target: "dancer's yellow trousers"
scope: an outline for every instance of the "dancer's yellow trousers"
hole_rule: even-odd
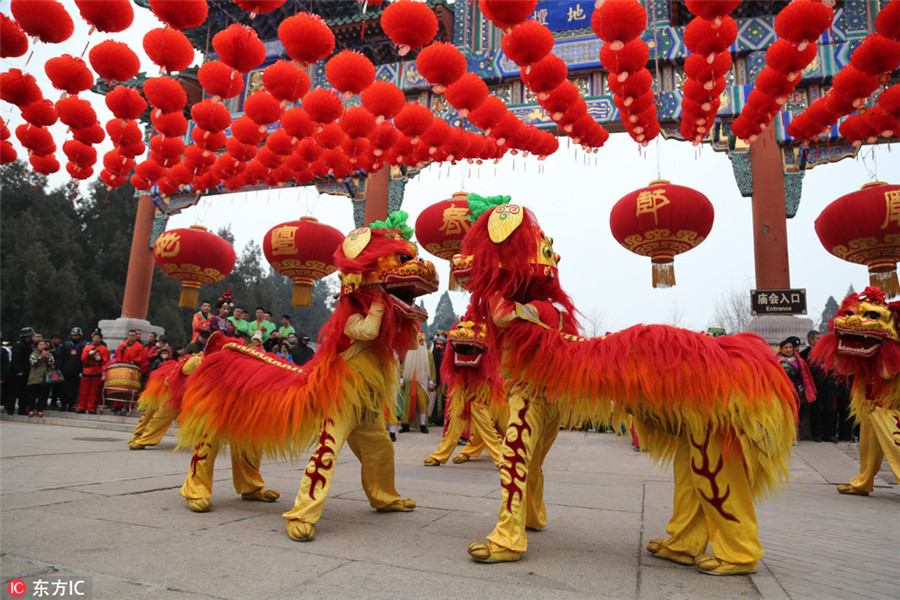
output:
[[[133,437],[129,441],[129,445],[154,446],[160,442],[178,414],[167,405],[162,405],[157,408],[147,410],[141,415],[133,433]]]
[[[450,400],[451,404],[451,416],[446,433],[436,449],[429,457],[445,464],[451,455],[467,425],[471,425],[470,443],[465,446],[459,454],[474,458],[481,454],[482,450],[486,448],[494,463],[499,467],[501,463],[501,449],[502,439],[493,425],[489,410],[483,403],[473,399],[469,401],[470,415],[468,420],[462,417],[466,401],[465,394],[454,395]]]
[[[428,404],[428,397],[424,387],[419,383],[415,381],[406,381],[402,394],[402,408],[401,412],[400,423],[417,423],[417,415],[426,413]]]
[[[180,491],[180,495],[188,500],[207,499],[211,497],[215,459],[219,450],[220,444],[211,444],[204,440],[196,445],[188,475]],[[231,457],[234,488],[240,494],[248,494],[264,488],[265,483],[261,476],[259,469],[261,459],[260,455],[250,451],[240,451],[231,446]]]
[[[362,423],[353,413],[337,421],[327,420],[321,432],[317,448],[310,459],[306,469],[292,510],[283,514],[283,518],[315,524],[321,516],[324,504],[331,486],[339,452],[346,442],[360,462],[362,486],[372,507],[382,508],[401,498],[394,484],[394,447],[387,432],[383,414],[371,416]]]
[[[543,399],[528,396],[515,384],[508,393],[509,422],[501,449],[500,475],[502,503],[496,527],[486,539],[509,550],[521,552],[528,548],[525,528],[540,529],[546,525],[546,511],[543,499],[543,474],[541,468],[545,457],[558,434],[560,415],[557,407]]]
[[[746,564],[755,562],[763,556],[763,550],[757,535],[758,527],[743,457],[738,443],[731,444],[727,453],[723,455],[722,440],[717,432],[682,433],[673,461],[674,479],[675,485],[673,515],[666,528],[671,537],[664,544],[671,550],[694,556],[704,554],[708,542],[716,558],[729,563]]]
[[[851,487],[862,492],[872,492],[874,485],[874,479],[881,467],[883,459],[887,458],[888,463],[895,477],[900,479],[900,411],[892,410],[876,406],[870,413],[865,406],[856,412],[860,425],[859,442],[860,467],[859,476],[849,482]]]

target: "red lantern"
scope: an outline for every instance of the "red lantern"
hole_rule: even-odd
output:
[[[470,122],[477,127],[487,133],[501,121],[506,115],[509,112],[504,102],[499,98],[490,94],[479,108],[469,113],[468,117]]]
[[[324,125],[332,122],[338,119],[344,110],[343,104],[337,93],[332,89],[320,88],[316,88],[305,95],[302,100],[302,107],[312,121],[319,125]]]
[[[150,9],[159,19],[175,29],[181,30],[200,26],[207,18],[208,9],[206,0],[180,0],[176,3],[169,0],[149,0]]]
[[[438,21],[432,9],[422,2],[411,0],[399,0],[388,5],[382,13],[380,23],[383,30],[393,43],[399,46],[398,54],[403,57],[412,49],[418,49],[432,41],[437,33],[438,29]]]
[[[99,77],[108,81],[126,81],[134,77],[140,71],[140,59],[125,43],[107,40],[93,47],[89,53],[89,61],[93,69]]]
[[[79,129],[73,129],[73,138],[80,142],[91,145],[101,143],[105,138],[105,134],[103,129],[97,121],[94,124],[88,127]]]
[[[277,121],[282,117],[283,110],[279,101],[267,91],[260,89],[245,99],[243,107],[246,115],[259,125],[267,125]]]
[[[112,142],[116,147],[129,146],[141,142],[143,138],[143,134],[135,120],[114,118],[108,121],[106,125],[106,130]]]
[[[133,23],[134,15],[131,0],[74,0],[83,19],[99,31],[109,33],[125,31]]]
[[[213,100],[230,98],[238,95],[244,88],[244,78],[238,71],[220,61],[210,61],[200,66],[197,73],[198,80],[208,95],[212,96]]]
[[[54,153],[57,147],[49,130],[43,127],[38,127],[28,124],[22,124],[17,127],[15,131],[16,137],[22,146],[36,154],[41,155],[46,155]]]
[[[344,236],[340,231],[311,217],[303,217],[298,220],[277,225],[267,232],[263,241],[263,250],[267,260],[275,271],[294,280],[292,306],[310,306],[314,281],[326,277],[336,270],[333,257],[335,252],[343,242]]]
[[[479,0],[479,8],[484,16],[500,29],[507,29],[524,22],[534,11],[537,5],[537,0]]]
[[[833,17],[833,10],[822,2],[811,0],[794,0],[782,9],[776,17],[774,24],[777,36],[797,45],[800,50],[804,50],[808,45],[815,42],[831,25]]]
[[[472,111],[477,109],[487,98],[488,94],[488,87],[481,77],[473,73],[466,73],[455,82],[448,86],[444,93],[446,100],[459,112],[460,116],[465,117]]]
[[[384,81],[376,81],[361,92],[361,101],[364,107],[376,118],[376,122],[380,123],[386,119],[390,119],[399,112],[405,106],[405,96],[401,90],[393,83]]]
[[[191,108],[191,116],[198,126],[211,133],[217,133],[223,131],[231,125],[231,113],[225,106],[220,103],[208,99],[197,103]],[[180,110],[177,114],[181,114]]]
[[[181,85],[177,80],[166,77],[158,77],[145,80],[143,86],[143,92],[149,103],[155,108],[164,113],[179,111],[183,109],[187,102],[187,97],[185,92]]]
[[[28,41],[27,36],[18,24],[4,14],[0,13],[0,58],[9,58],[22,56],[27,52],[28,46]]]
[[[35,126],[42,127],[48,127],[56,123],[58,118],[54,104],[49,99],[40,99],[22,108],[21,115],[25,121]]]
[[[684,45],[692,52],[707,58],[707,62],[712,63],[716,55],[725,52],[736,39],[738,30],[735,20],[728,15],[722,19],[721,24],[717,26],[712,22],[699,17],[692,19],[684,29]]]
[[[168,28],[156,28],[147,32],[143,39],[143,48],[150,60],[168,72],[175,72],[183,70],[190,66],[194,58],[194,49],[187,37],[180,31]]]
[[[724,16],[728,15],[740,4],[741,0],[685,0],[685,5],[690,12],[698,17],[714,22]]]
[[[182,137],[187,131],[188,127],[188,123],[182,112],[178,112],[159,114],[155,112],[151,115],[151,122],[157,131],[167,137]],[[229,125],[230,123],[230,113],[229,115]]]
[[[859,108],[864,104],[866,100],[880,85],[878,78],[868,75],[857,69],[851,64],[844,67],[834,76],[832,84],[834,93],[852,103],[854,107]]]
[[[900,259],[900,200],[900,185],[890,185],[883,182],[873,182],[863,186],[861,190],[842,196],[827,206],[815,221],[815,231],[826,250],[839,258],[853,263],[864,264],[869,268],[870,284],[879,287],[889,296],[900,295],[900,286],[896,271],[896,264]]]
[[[53,87],[69,94],[75,95],[90,88],[94,82],[94,77],[82,59],[74,57],[68,54],[64,54],[60,56],[48,59],[45,64],[45,72],[50,80]]]
[[[670,287],[676,285],[673,264],[675,255],[685,252],[697,246],[706,238],[712,227],[714,216],[713,206],[706,196],[695,190],[661,180],[626,195],[615,204],[610,215],[610,226],[614,237],[624,247],[637,254],[650,257],[653,265],[653,287]]]
[[[371,61],[363,54],[345,49],[328,60],[325,66],[325,75],[330,84],[346,98],[361,92],[373,83],[375,79],[375,68]]]
[[[212,41],[213,47],[221,61],[242,73],[246,73],[259,66],[264,62],[266,54],[265,46],[259,39],[255,29],[236,23],[214,35]]]
[[[592,12],[591,27],[597,37],[612,45],[612,49],[617,50],[622,48],[624,44],[638,37],[645,30],[647,19],[646,11],[642,5],[635,0],[607,0]]]
[[[412,138],[416,138],[425,132],[433,121],[434,116],[430,109],[423,105],[417,102],[410,102],[405,105],[393,120],[395,127],[406,136]]]
[[[452,198],[443,200],[431,205],[421,212],[416,221],[415,227],[417,240],[424,249],[438,258],[449,260],[461,251],[463,238],[471,225],[467,218],[470,214],[467,201],[468,194],[464,192],[453,193]]]
[[[877,15],[875,26],[878,33],[892,40],[900,42],[900,2],[888,2]]]
[[[860,45],[856,48],[851,56],[851,64],[859,70],[868,75],[876,76],[894,71],[900,62],[900,42],[894,41],[882,35],[875,33],[866,37]]]
[[[331,54],[334,49],[335,43],[334,35],[324,20],[318,15],[306,13],[300,13],[294,16],[283,19],[278,28],[278,36],[287,53],[292,59],[304,64],[312,64]]]
[[[422,49],[416,58],[416,66],[419,72],[433,87],[435,93],[440,94],[449,85],[457,80],[466,72],[467,64],[465,56],[452,43],[436,42]]]
[[[12,0],[10,4],[10,10],[17,24],[28,34],[46,43],[60,43],[70,38],[74,30],[74,23],[63,5],[55,0],[45,0],[38,2],[31,0]]]
[[[264,88],[278,100],[294,103],[307,93],[310,87],[310,79],[307,73],[299,69],[289,61],[280,60],[267,67],[264,71],[262,79]]]
[[[56,110],[60,121],[64,124],[74,129],[81,129],[93,125],[97,120],[96,114],[89,101],[73,96],[68,96],[57,101],[56,106]]]
[[[63,151],[67,158],[73,163],[82,167],[86,167],[94,165],[97,160],[97,151],[91,146],[75,140],[68,140],[63,145]]]
[[[0,143],[0,165],[7,164],[16,160],[17,154],[12,144],[6,140],[2,140]]]
[[[58,172],[60,169],[60,164],[52,153],[45,155],[33,154],[29,157],[29,161],[34,171],[41,174],[48,175]]]
[[[280,121],[280,127],[297,139],[302,139],[311,136],[315,131],[316,125],[305,111],[299,107],[295,107],[285,111]],[[241,119],[237,119],[232,126],[233,133],[237,136],[235,125]],[[241,140],[245,143],[259,143],[246,140]],[[249,131],[246,136],[250,138]]]
[[[122,119],[137,119],[147,109],[147,103],[137,90],[123,86],[118,86],[105,95],[105,101],[107,106],[115,117]]]
[[[196,307],[199,299],[200,285],[214,283],[223,279],[231,273],[235,265],[236,257],[234,249],[228,242],[201,226],[193,226],[189,228],[166,231],[155,240],[153,252],[155,261],[165,274],[182,282],[182,289],[178,307]]]
[[[515,27],[508,34],[504,35],[501,42],[504,53],[519,66],[523,67],[542,60],[553,48],[555,41],[553,34],[547,27],[536,21],[528,21]]]
[[[545,99],[550,92],[557,87],[566,79],[568,71],[566,63],[556,55],[549,54],[541,60],[526,67],[522,72],[522,77],[527,86],[536,94],[539,100]]]
[[[375,119],[369,111],[363,107],[356,106],[346,110],[340,119],[340,127],[346,136],[355,139],[364,138],[369,135],[376,125]]]
[[[251,14],[251,18],[255,17],[258,14],[264,14],[272,11],[284,4],[285,0],[235,0],[235,3],[245,11]]]
[[[42,98],[42,93],[35,79],[32,75],[25,73],[18,69],[11,69],[8,71],[0,74],[0,99],[20,107],[24,107]]]

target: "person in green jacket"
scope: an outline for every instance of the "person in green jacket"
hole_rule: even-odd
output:
[[[284,314],[281,318],[282,327],[279,328],[279,332],[281,340],[287,340],[290,334],[295,334],[295,330],[292,326],[291,322],[291,318],[288,314]]]
[[[256,316],[256,320],[249,323],[249,333],[251,337],[258,331],[261,332],[263,338],[263,342],[267,341],[273,331],[276,331],[275,324],[266,318],[267,313],[264,308],[258,306],[255,312]]]
[[[249,343],[250,333],[249,329],[251,324],[244,318],[246,314],[242,307],[235,307],[233,315],[227,318],[235,327],[235,337],[243,339],[244,343]]]
[[[42,417],[45,409],[48,395],[49,387],[45,379],[47,374],[55,369],[55,360],[48,348],[49,342],[41,340],[29,357],[30,369],[27,382],[27,388],[26,403],[29,417]]]

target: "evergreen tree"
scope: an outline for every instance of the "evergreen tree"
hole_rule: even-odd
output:
[[[429,335],[435,331],[440,330],[448,331],[458,319],[454,311],[449,295],[449,291],[445,291],[439,300],[431,323],[429,327]]]
[[[828,324],[833,318],[839,307],[838,303],[833,296],[829,296],[827,300],[819,322],[817,328],[817,330],[824,333],[828,332]]]

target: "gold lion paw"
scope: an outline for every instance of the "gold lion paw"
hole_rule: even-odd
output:
[[[490,542],[485,543],[481,542],[472,542],[468,548],[468,553],[475,561],[485,563],[514,562],[520,560],[520,553],[503,547]]]
[[[199,499],[188,499],[187,502],[189,509],[195,512],[209,512],[212,507],[212,501],[208,498],[201,498]]]
[[[241,496],[243,500],[269,502],[273,502],[279,498],[281,494],[276,490],[262,488],[253,492],[242,494]]]
[[[312,524],[296,520],[292,520],[286,525],[287,533],[290,538],[296,541],[311,541],[316,537],[316,532]]]

